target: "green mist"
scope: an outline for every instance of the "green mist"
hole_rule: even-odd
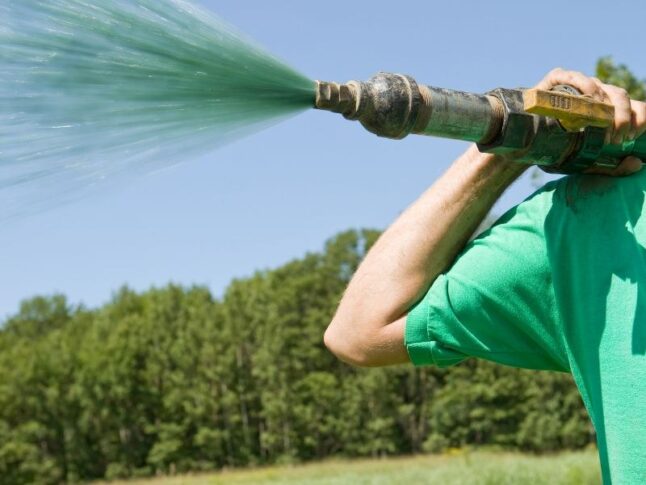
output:
[[[313,106],[315,94],[314,82],[297,72],[208,11],[182,0],[108,0],[97,3],[83,0],[7,0],[0,5],[0,201],[0,219],[43,208],[78,198],[108,180],[122,179],[178,163],[270,125]]]

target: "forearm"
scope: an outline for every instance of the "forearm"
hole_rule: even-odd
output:
[[[379,365],[406,361],[406,356],[400,336],[403,332],[403,317],[411,306],[420,298],[437,276],[449,267],[468,239],[505,189],[527,168],[489,155],[481,155],[474,146],[457,160],[441,178],[393,223],[373,247],[359,268],[349,285],[326,335],[328,346],[333,342],[336,354],[343,359],[355,363],[369,365]]]

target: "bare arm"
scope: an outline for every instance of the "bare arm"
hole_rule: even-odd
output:
[[[407,311],[423,294],[440,273],[448,267],[500,195],[527,167],[501,160],[491,155],[481,155],[474,146],[457,160],[441,178],[409,208],[398,219],[379,239],[356,272],[325,335],[325,344],[342,360],[356,365],[375,366],[408,362],[408,357],[403,344],[404,318]]]
[[[459,251],[502,193],[527,167],[497,156],[482,154],[473,147],[453,163],[446,173],[387,229],[371,250],[355,274],[324,337],[326,346],[343,361],[360,366],[379,366],[409,362],[403,339],[406,314],[410,307],[421,298],[435,279],[451,265]],[[632,107],[625,93],[604,89],[599,83],[578,73],[554,70],[539,84],[544,90],[558,84],[571,84],[593,97],[614,102],[617,109],[617,122],[614,132],[638,135],[646,129],[646,104],[634,102]],[[642,168],[639,160],[629,158],[613,172],[594,171],[614,175],[624,175]],[[630,120],[637,116],[641,120],[630,125]]]

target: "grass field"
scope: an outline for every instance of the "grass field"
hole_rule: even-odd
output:
[[[304,484],[325,485],[388,485],[392,484],[493,485],[521,484],[536,485],[601,485],[598,458],[595,451],[589,451],[538,457],[524,454],[478,451],[474,452],[456,452],[440,456],[433,455],[373,460],[348,460],[328,461],[300,466],[259,468],[252,470],[233,471],[207,475],[187,476],[140,481],[118,482],[124,485],[298,485]]]

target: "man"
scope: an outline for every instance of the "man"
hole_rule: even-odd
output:
[[[438,181],[395,221],[372,248],[350,283],[333,320],[325,334],[325,344],[339,358],[354,365],[370,367],[404,363],[448,367],[472,355],[515,367],[572,372],[596,430],[604,483],[646,484],[646,215],[642,217],[646,176],[641,160],[627,157],[615,171],[596,169],[590,174],[569,176],[549,184],[501,218],[491,229],[464,248],[467,240],[500,195],[527,168],[506,157],[481,154],[474,146],[458,159]],[[580,73],[555,69],[536,86],[546,90],[560,84],[572,85],[591,97],[614,104],[616,111],[612,141],[617,143],[640,136],[646,131],[646,103],[630,100],[626,91]]]

